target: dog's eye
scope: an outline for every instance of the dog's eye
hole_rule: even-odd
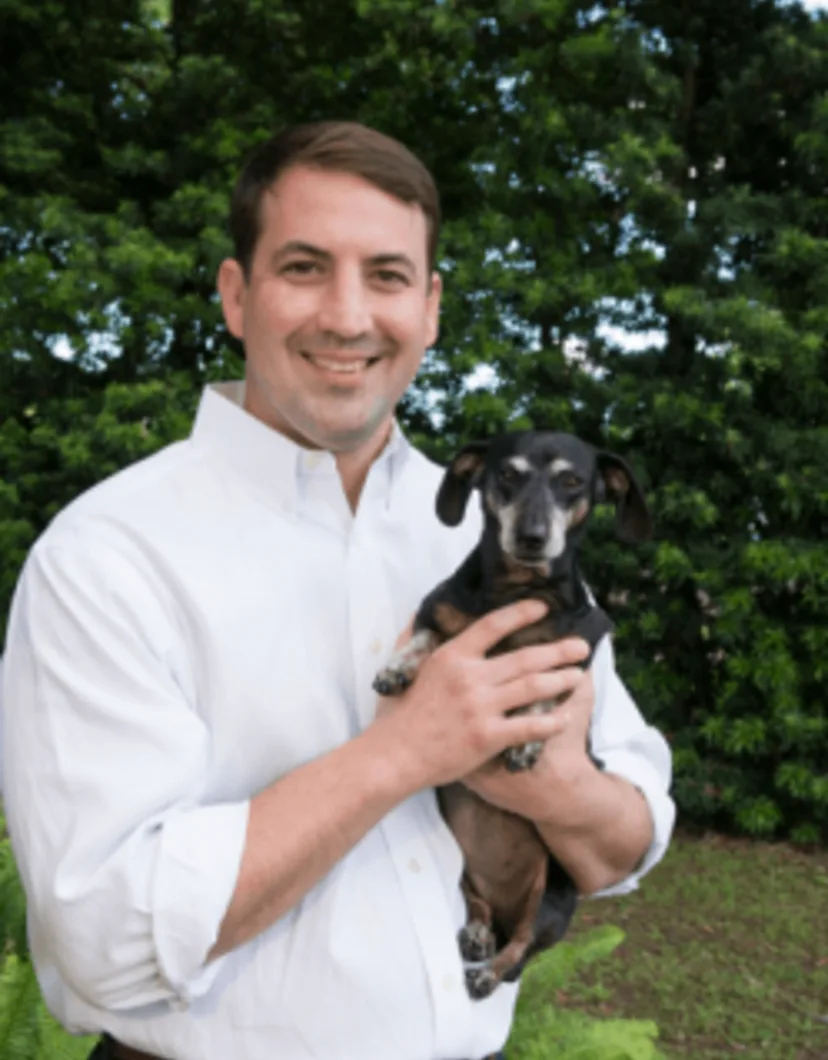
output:
[[[511,465],[506,464],[501,467],[498,472],[498,478],[501,483],[505,485],[512,485],[518,482],[520,478],[520,474],[516,468]]]
[[[570,490],[574,490],[580,488],[583,484],[582,480],[576,475],[570,472],[565,472],[560,476],[559,481],[564,488]]]

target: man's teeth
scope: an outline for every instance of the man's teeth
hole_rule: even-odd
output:
[[[308,354],[307,357],[315,364],[326,370],[341,373],[356,373],[363,370],[370,364],[374,362],[375,358],[371,358],[345,362],[336,360],[328,359]]]

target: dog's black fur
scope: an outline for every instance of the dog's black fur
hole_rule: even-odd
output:
[[[473,489],[481,491],[485,522],[481,541],[455,573],[424,599],[415,618],[413,638],[377,677],[374,687],[383,695],[400,693],[414,680],[419,665],[440,644],[489,611],[527,597],[543,599],[550,609],[542,620],[501,641],[491,654],[572,635],[585,639],[591,648],[588,664],[600,639],[613,629],[610,618],[588,595],[577,566],[577,549],[593,505],[606,499],[616,504],[618,534],[626,541],[643,541],[652,533],[645,499],[631,469],[620,456],[595,449],[572,435],[550,432],[516,432],[466,446],[451,460],[435,502],[439,518],[450,527],[460,524]],[[486,803],[460,783],[439,789],[440,806],[466,855],[464,887],[470,918],[459,939],[465,959],[482,963],[466,972],[469,991],[474,998],[489,995],[499,981],[517,978],[529,957],[561,939],[576,908],[577,892],[573,880],[546,850],[532,824]],[[532,768],[544,748],[540,742],[505,750],[502,761],[511,772]],[[554,710],[554,701],[528,705],[520,711]]]

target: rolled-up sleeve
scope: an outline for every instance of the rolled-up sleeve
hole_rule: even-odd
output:
[[[182,620],[149,565],[103,542],[66,533],[56,545],[39,544],[30,555],[14,596],[4,660],[5,806],[12,843],[40,944],[69,986],[92,1005],[111,1010],[126,1010],[161,1000],[187,1002],[208,990],[223,960],[207,961],[236,884],[246,835],[249,801],[211,803],[205,794],[211,735],[175,665],[182,638]]]
[[[676,814],[675,804],[670,794],[672,779],[672,758],[668,743],[660,731],[647,722],[617,673],[612,645],[609,638],[604,638],[596,650],[592,666],[595,689],[595,708],[592,721],[591,736],[593,753],[602,761],[607,772],[624,778],[641,792],[649,807],[653,830],[652,841],[644,857],[629,876],[608,888],[595,893],[592,897],[606,897],[628,893],[636,889],[640,881],[664,856],[671,840]]]

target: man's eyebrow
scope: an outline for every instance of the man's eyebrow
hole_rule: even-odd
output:
[[[369,259],[369,263],[374,266],[383,266],[394,265],[401,266],[416,276],[417,270],[415,263],[407,255],[400,253],[388,253],[373,256]]]
[[[279,247],[274,253],[273,260],[278,261],[292,254],[303,254],[321,260],[331,261],[332,256],[330,253],[316,246],[297,240],[291,240]]]

